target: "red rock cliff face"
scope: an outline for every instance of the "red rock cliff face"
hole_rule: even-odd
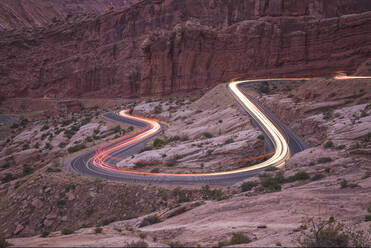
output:
[[[0,95],[10,97],[134,97],[143,94],[163,94],[185,89],[195,89],[227,80],[235,73],[244,73],[258,70],[281,74],[286,71],[298,75],[307,69],[303,66],[317,60],[313,72],[324,72],[323,67],[328,67],[327,61],[329,57],[334,56],[356,62],[363,53],[369,54],[367,39],[370,17],[366,15],[320,21],[324,18],[371,10],[371,3],[367,0],[243,0],[145,0],[119,11],[112,11],[96,18],[80,18],[75,23],[67,22],[29,31],[4,32],[0,34]],[[198,19],[202,28],[184,28],[184,24],[175,26],[193,18]],[[154,30],[174,30],[174,32],[160,32],[152,37],[146,38]],[[178,32],[180,26],[180,39],[166,39]],[[337,46],[336,53],[329,49],[335,41]],[[304,65],[299,68],[296,63]]]
[[[64,19],[71,14],[92,11],[98,13],[102,13],[110,8],[116,7],[116,8],[128,6],[136,1],[134,0],[108,0],[110,1],[100,0],[1,0],[0,5],[0,30],[5,29],[9,29],[27,27],[42,26],[50,24],[51,22]]]
[[[145,58],[142,76],[141,94],[145,95],[170,93],[176,91],[184,91],[203,88],[228,81],[240,75],[244,78],[254,78],[274,76],[285,77],[306,77],[331,75],[340,70],[354,72],[360,63],[371,56],[371,12],[362,14],[305,22],[299,22],[282,18],[278,21],[265,20],[240,22],[222,30],[217,30],[190,22],[176,27],[173,31],[153,36],[145,47]]]

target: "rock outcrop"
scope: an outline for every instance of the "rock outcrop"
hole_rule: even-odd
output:
[[[358,62],[370,57],[370,41],[366,39],[370,34],[370,14],[363,12],[371,10],[371,3],[367,0],[305,0],[301,1],[287,0],[189,0],[185,1],[165,0],[145,0],[121,10],[113,10],[97,17],[82,17],[72,21],[59,22],[50,26],[29,30],[19,30],[0,33],[0,96],[13,97],[136,97],[142,95],[165,94],[181,90],[191,90],[225,81],[241,73],[252,75],[281,75],[286,74],[298,76],[305,74],[316,75],[333,72],[335,70],[353,70]],[[187,28],[187,21],[193,23],[195,19],[201,24]],[[146,37],[156,30],[154,35]],[[174,30],[169,32],[160,30]]]
[[[218,30],[189,21],[182,25],[176,26],[173,31],[152,35],[151,40],[144,48],[145,56],[142,78],[141,93],[145,95],[170,93],[176,91],[199,89],[227,81],[238,76],[254,78],[274,76],[285,77],[304,77],[325,76],[333,74],[340,70],[352,73],[357,69],[358,65],[371,55],[371,40],[364,38],[371,36],[371,11],[367,13],[320,20],[304,21],[288,18],[282,18],[278,20],[268,20],[244,21],[230,26],[222,30]]]
[[[48,25],[52,22],[56,22],[72,17],[72,15],[79,13],[93,12],[98,14],[107,11],[112,8],[118,8],[128,6],[137,0],[112,0],[108,1],[94,0],[16,0],[2,0],[0,3],[0,30],[7,30],[28,27],[32,27]]]

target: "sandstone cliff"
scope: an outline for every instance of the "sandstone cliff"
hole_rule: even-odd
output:
[[[5,29],[10,29],[28,27],[41,26],[50,24],[51,22],[55,22],[71,17],[71,15],[90,11],[98,13],[102,13],[112,8],[117,8],[127,6],[136,1],[134,0],[112,0],[108,1],[94,0],[16,0],[2,0],[0,3],[0,30]]]
[[[82,17],[72,22],[66,21],[47,27],[30,30],[6,32],[0,33],[0,95],[10,97],[134,97],[142,95],[170,93],[179,90],[188,90],[200,88],[230,79],[237,73],[255,72],[251,75],[273,74],[277,75],[288,74],[298,76],[309,73],[308,66],[313,66],[310,75],[329,73],[335,70],[352,70],[358,61],[364,61],[370,54],[369,40],[365,39],[370,33],[370,15],[362,12],[371,11],[371,2],[366,0],[305,0],[301,1],[287,0],[191,0],[184,1],[165,0],[145,0],[121,10],[114,10],[97,17]],[[198,19],[200,24],[187,28],[185,22]],[[180,32],[181,39],[172,39],[177,32]],[[361,13],[356,15],[340,17],[352,13]],[[147,38],[155,30],[155,34]]]

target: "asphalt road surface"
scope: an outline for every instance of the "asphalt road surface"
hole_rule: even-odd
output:
[[[285,125],[278,120],[272,112],[261,104],[251,96],[246,96],[237,86],[252,83],[260,82],[256,80],[254,81],[246,81],[232,82],[227,86],[231,93],[236,99],[242,108],[253,120],[256,126],[264,132],[266,139],[267,145],[275,153],[272,157],[265,161],[256,165],[232,171],[212,173],[189,174],[140,173],[133,171],[124,171],[114,168],[105,165],[106,161],[109,164],[114,161],[100,159],[98,163],[93,159],[99,150],[94,150],[66,159],[63,164],[67,170],[73,171],[85,176],[100,178],[117,181],[158,184],[185,185],[197,185],[201,184],[218,185],[230,185],[255,175],[263,171],[270,166],[280,167],[284,165],[285,160],[297,152],[303,151],[306,147],[304,143]],[[140,152],[148,141],[160,133],[164,126],[161,126],[161,129],[139,139],[137,133],[111,143],[107,149],[110,157],[114,156],[123,159],[127,158],[134,154]],[[151,129],[147,121],[140,118],[133,119],[127,115],[123,116],[116,113],[108,113],[103,116],[118,122],[123,122],[138,126],[142,128],[144,132]],[[263,79],[266,81],[291,80],[297,79]],[[136,139],[135,143],[125,143],[134,139]],[[111,152],[110,147],[118,147]]]

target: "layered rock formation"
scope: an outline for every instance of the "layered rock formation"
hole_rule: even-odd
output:
[[[190,21],[183,25],[176,26],[173,31],[160,34],[153,35],[151,40],[145,47],[145,55],[141,93],[145,95],[170,93],[174,91],[195,89],[209,87],[218,83],[222,83],[238,76],[245,78],[266,78],[270,76],[287,77],[310,77],[331,75],[341,70],[351,73],[357,69],[358,65],[371,55],[371,40],[365,37],[371,37],[371,12],[366,13],[321,20],[302,22],[295,20],[282,18],[277,22],[265,20],[240,22],[222,30],[216,30]]]
[[[92,11],[98,13],[102,13],[112,8],[116,8],[128,6],[137,0],[111,0],[107,1],[95,0],[2,0],[0,3],[0,30],[5,29],[12,29],[16,28],[40,26],[47,25],[53,22],[57,22],[58,20],[62,20],[76,13],[83,13],[88,11]]]
[[[167,0],[145,0],[119,11],[112,11],[95,18],[81,18],[74,22],[59,23],[46,28],[1,33],[0,46],[0,95],[10,97],[134,97],[142,95],[165,94],[180,90],[191,90],[225,81],[239,74],[254,71],[254,75],[265,75],[267,71],[273,75],[287,74],[298,76],[308,73],[311,66],[310,75],[317,75],[338,70],[352,70],[354,65],[370,56],[370,43],[366,38],[370,29],[370,15],[366,13],[357,15],[337,18],[342,15],[371,11],[371,3],[366,0],[305,0],[301,1],[287,0],[191,0],[184,1]],[[192,24],[194,19],[198,19],[199,25]],[[156,31],[154,35],[147,37],[152,31]],[[169,32],[160,30],[174,30]]]

